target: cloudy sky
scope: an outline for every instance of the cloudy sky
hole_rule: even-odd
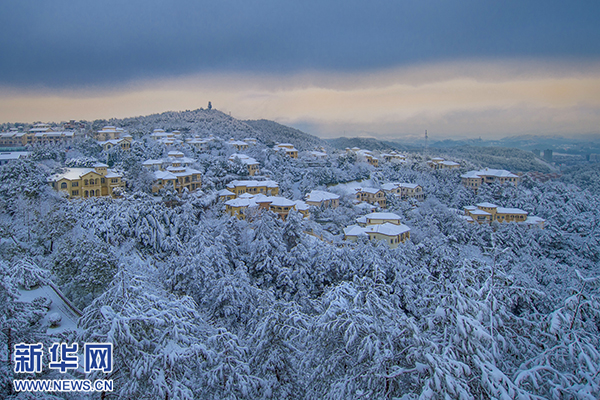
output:
[[[600,1],[477,1],[457,0],[318,1],[150,0],[78,0],[1,0],[0,5],[0,122],[23,122],[122,117],[205,107],[209,100],[219,109],[241,119],[271,119],[323,137],[352,136],[395,138],[421,136],[426,128],[433,138],[485,137],[492,138],[523,134],[542,135],[600,133]]]

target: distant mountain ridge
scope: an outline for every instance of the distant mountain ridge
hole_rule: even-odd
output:
[[[351,138],[341,137],[334,139],[328,139],[325,141],[335,148],[341,149],[357,147],[363,149],[373,150],[377,151],[398,150],[402,151],[411,149],[412,147],[389,141],[384,141],[372,138]]]
[[[292,143],[300,150],[312,150],[318,147],[328,147],[327,141],[294,128],[289,127],[270,120],[260,119],[262,120],[251,120],[241,121],[252,127],[260,136],[260,140],[268,145],[277,142],[283,142],[282,138],[287,138],[284,140]]]

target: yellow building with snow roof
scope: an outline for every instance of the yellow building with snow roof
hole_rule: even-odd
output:
[[[108,168],[107,164],[96,163],[93,168],[68,168],[62,173],[54,175],[48,178],[48,182],[55,190],[63,192],[67,194],[68,198],[85,198],[110,196],[115,197],[119,196],[122,189],[125,185],[122,179],[122,175],[114,170]]]
[[[259,162],[255,159],[246,155],[242,154],[236,154],[231,155],[228,160],[231,162],[233,162],[237,159],[246,167],[249,175],[252,176],[259,174]]]
[[[308,205],[302,201],[293,201],[282,197],[274,196],[267,196],[262,194],[252,195],[244,192],[240,197],[229,200],[225,202],[225,210],[229,215],[237,217],[239,219],[246,219],[251,213],[255,213],[261,210],[269,210],[275,213],[284,221],[292,210],[296,210],[306,218],[308,217]]]
[[[339,206],[339,202],[340,196],[329,192],[317,190],[314,190],[306,195],[305,199],[306,203],[310,206],[335,208]]]
[[[404,163],[406,162],[406,158],[405,156],[394,151],[389,152],[391,153],[381,153],[380,156],[381,157],[387,162],[391,162]]]
[[[449,169],[455,169],[460,168],[460,164],[452,161],[448,161],[440,157],[435,157],[428,161],[428,165],[432,168],[436,170]]]
[[[382,189],[368,188],[364,188],[355,188],[356,192],[355,197],[358,202],[365,202],[371,204],[380,206],[382,208],[386,208],[386,200],[384,191]]]
[[[533,216],[529,216],[526,211],[516,208],[512,208],[500,207],[492,203],[486,202],[479,203],[475,206],[468,206],[464,207],[464,213],[467,221],[472,223],[476,222],[480,224],[496,221],[501,223],[506,222],[514,222],[526,225],[536,225],[543,229],[545,222],[545,220],[539,217]]]
[[[232,138],[227,142],[228,145],[233,146],[236,150],[237,151],[243,151],[248,149],[249,145],[247,142],[236,140]]]
[[[154,182],[152,188],[152,193],[156,193],[163,189],[175,191],[180,194],[185,190],[192,192],[201,188],[201,172],[192,168],[180,165],[175,166],[173,165],[163,170],[154,171]]]
[[[357,218],[357,224],[348,227],[344,229],[344,240],[357,241],[359,237],[363,236],[371,240],[383,240],[389,247],[394,248],[398,247],[399,243],[403,243],[410,238],[410,228],[400,222],[400,216],[393,213],[373,213]]]
[[[287,143],[277,143],[273,148],[274,151],[283,153],[291,158],[297,159],[298,157],[298,150],[296,149],[295,148],[293,144]]]
[[[276,196],[279,192],[278,183],[271,180],[260,181],[246,180],[234,180],[227,184],[226,187],[230,192],[234,193],[237,198],[243,193],[256,194],[263,194],[269,196]]]
[[[505,170],[484,168],[486,169],[476,171],[474,170],[461,175],[461,180],[463,185],[477,191],[480,186],[485,183],[492,183],[496,182],[502,184],[508,183],[517,186],[519,181],[519,176],[510,172]]]

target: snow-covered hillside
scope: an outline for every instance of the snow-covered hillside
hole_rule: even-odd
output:
[[[135,137],[130,150],[104,149],[90,138],[68,148],[62,145],[33,147],[30,159],[16,160],[0,167],[0,398],[24,398],[11,390],[12,380],[24,378],[9,363],[12,344],[68,342],[113,342],[115,367],[111,375],[91,375],[114,380],[114,391],[105,398],[232,399],[280,398],[379,399],[481,399],[600,398],[600,200],[597,191],[576,186],[580,180],[538,182],[523,175],[517,184],[484,183],[477,191],[463,185],[459,176],[474,165],[462,159],[455,169],[432,169],[423,153],[409,153],[400,161],[367,162],[365,152],[308,152],[321,144],[320,140],[269,121],[238,121],[213,109],[104,121],[127,129]],[[96,159],[108,163],[123,176],[126,186],[121,197],[67,198],[48,184],[47,177],[68,167],[94,164]],[[305,219],[299,211],[256,207],[238,216],[227,209],[225,196],[237,196],[230,182],[268,181],[284,207],[300,203],[311,190],[337,194],[335,206],[311,206]],[[382,211],[410,229],[410,237],[392,247],[387,241],[362,235],[353,242],[345,239],[343,229],[362,222],[385,201]],[[177,154],[201,176],[201,189],[151,191],[157,177],[143,162],[160,163]],[[544,227],[504,222],[468,223],[462,210],[467,206],[492,204],[543,218]],[[356,188],[379,193],[396,181],[423,188],[424,201],[387,192],[378,202],[357,204]],[[156,128],[182,131],[181,140],[166,143],[148,136]],[[184,141],[188,133],[219,136],[202,150]],[[271,147],[274,142],[290,143],[300,149],[297,160]],[[79,320],[64,304],[49,284],[55,285],[83,313]],[[235,154],[240,153],[260,163],[260,172],[253,176]],[[269,202],[275,197],[243,190],[237,199]],[[35,379],[75,378],[44,370]],[[38,399],[75,398],[68,393],[38,394]],[[56,310],[64,325],[49,329]],[[229,139],[258,138],[244,143],[232,144]]]

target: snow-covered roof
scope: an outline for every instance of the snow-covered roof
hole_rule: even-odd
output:
[[[367,233],[377,233],[382,234],[388,236],[396,236],[406,232],[410,231],[409,227],[403,224],[397,225],[389,223],[383,223],[385,224],[374,225],[370,225],[365,228]]]
[[[294,147],[292,144],[288,143],[284,143],[282,144],[278,144],[274,145],[273,150],[278,151],[293,152],[297,152],[298,150],[294,148]]]
[[[491,214],[485,211],[478,209],[474,210],[469,213],[473,215],[477,215],[486,216],[491,215]]]
[[[154,173],[155,179],[172,180],[177,179],[177,176],[172,173],[168,171],[155,171]]]
[[[498,206],[492,203],[488,202],[477,203],[478,208],[479,207],[490,208],[497,208]]]
[[[221,196],[231,196],[236,194],[226,189],[221,189],[223,190],[218,191],[218,195]]]
[[[460,164],[452,161],[443,161],[438,164],[440,164],[448,166],[460,166]]]
[[[386,183],[382,185],[382,189],[386,191],[389,191],[397,189],[399,186],[399,184],[397,183]]]
[[[243,154],[239,154],[235,153],[236,154],[232,154],[229,158],[230,161],[234,161],[236,158],[240,160],[243,164],[248,165],[258,165],[259,163],[253,158]]]
[[[364,216],[367,220],[382,219],[389,219],[400,220],[400,216],[394,213],[386,212],[375,212]]]
[[[13,160],[26,157],[31,153],[29,152],[3,152],[1,153],[0,154],[0,160]]]
[[[105,178],[121,178],[122,176],[122,174],[118,173],[113,170],[109,170],[111,171],[106,174]]]
[[[228,144],[236,146],[248,146],[248,143],[247,143],[243,141],[233,140],[231,140],[227,142]]]
[[[498,178],[502,177],[507,178],[518,178],[518,176],[508,171],[499,169],[492,169],[487,168],[477,171],[470,171],[460,176],[463,178],[482,178],[480,177],[490,176]]]
[[[402,187],[412,189],[414,189],[420,186],[421,185],[410,183],[400,183],[399,186]]]
[[[301,200],[296,200],[295,202],[294,200],[295,206],[295,208],[300,211],[300,210],[304,211],[309,209],[309,205],[305,202]]]
[[[248,207],[251,205],[251,201],[249,199],[245,199],[235,198],[237,199],[232,199],[225,202],[226,205],[233,207]]]
[[[528,214],[526,211],[516,208],[510,208],[498,207],[497,209],[497,213],[502,214],[523,214],[527,215]]]
[[[180,151],[169,151],[168,153],[168,157],[184,157],[184,153]]]
[[[360,187],[355,189],[357,190],[355,191],[360,192],[364,192],[374,194],[378,193],[381,189],[371,188],[364,188]]]
[[[93,164],[93,167],[96,168],[108,168],[108,165],[100,162],[97,162]]]
[[[95,172],[94,168],[67,168],[65,172],[58,174],[56,174],[48,178],[49,181],[58,181],[62,179],[71,180],[78,180],[85,175],[91,172]]]
[[[38,131],[35,135],[35,137],[73,137],[75,133],[68,131],[47,131],[43,130],[45,131]]]
[[[162,165],[163,160],[159,160],[149,159],[151,160],[147,160],[142,163],[145,166],[149,166]]]
[[[225,186],[228,188],[233,188],[242,186],[249,187],[260,187],[265,186],[270,188],[274,188],[278,187],[278,183],[271,180],[260,181],[248,180],[234,180],[232,181]]]
[[[473,178],[480,179],[483,177],[478,174],[478,171],[469,171],[466,173],[461,175],[460,177],[463,178]]]
[[[127,140],[123,139],[111,139],[113,140],[102,141],[98,141],[99,146],[100,145],[109,144],[117,145]]]
[[[281,197],[272,197],[268,198],[271,200],[271,205],[275,206],[284,207],[290,207],[295,206],[295,202],[291,200]]]
[[[201,174],[201,172],[197,170],[191,168],[181,167],[170,167],[165,171],[154,171],[155,179],[164,179],[168,180],[171,179],[175,179],[179,177],[184,177],[189,176],[193,174]]]
[[[345,235],[348,236],[355,236],[366,235],[365,228],[362,227],[358,225],[352,225],[343,229]]]
[[[389,153],[381,153],[380,155],[383,157],[403,158],[405,158],[405,156],[394,151],[393,151]]]
[[[324,191],[316,190],[314,190],[309,193],[305,196],[306,201],[315,202],[319,202],[338,199],[341,197],[339,195]]]
[[[188,157],[183,156],[183,157],[178,156],[176,157],[167,157],[166,162],[174,163],[191,164],[195,162],[196,162],[196,160]]]
[[[397,225],[389,223],[385,223],[383,224],[373,225],[369,225],[365,227],[362,227],[358,225],[354,225],[346,227],[343,231],[346,236],[357,236],[364,235],[370,233],[377,233],[388,236],[397,236],[410,231],[409,227],[403,224]]]

